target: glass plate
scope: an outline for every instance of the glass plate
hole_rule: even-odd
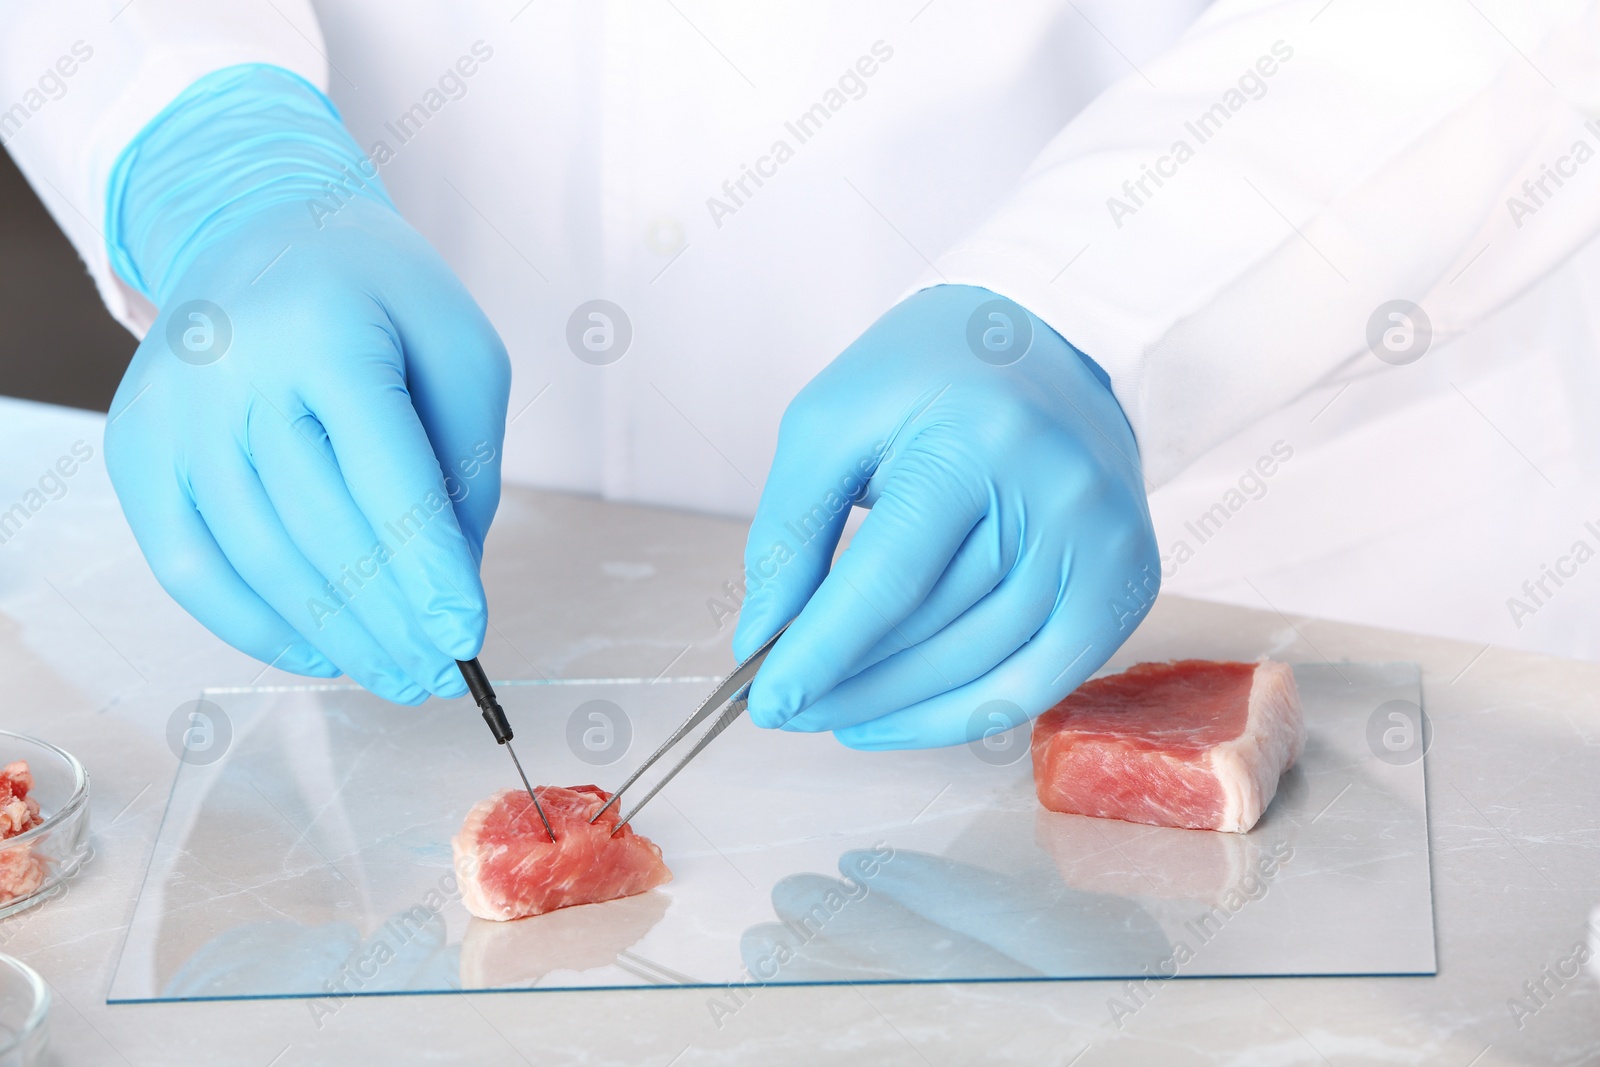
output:
[[[349,996],[462,990],[1285,975],[1435,973],[1419,671],[1413,663],[1297,665],[1309,743],[1260,824],[1248,835],[1167,829],[1043,812],[1033,794],[1025,728],[972,746],[918,752],[858,753],[824,736],[761,731],[740,719],[650,805],[634,826],[661,846],[674,881],[641,896],[500,924],[468,916],[451,869],[450,840],[473,803],[517,778],[467,699],[406,710],[352,687],[208,691],[190,713],[189,754],[179,771],[107,1001],[116,1002],[307,996],[331,1013]],[[530,777],[537,783],[616,785],[698,702],[715,678],[497,683]]]

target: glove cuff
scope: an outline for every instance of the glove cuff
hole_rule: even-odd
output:
[[[246,64],[221,69],[196,81],[149,122],[121,153],[112,170],[108,187],[105,233],[111,265],[123,280],[160,307],[168,286],[209,242],[233,225],[269,207],[300,201],[318,228],[353,199],[367,199],[394,209],[373,163],[360,150],[323,92],[289,70],[266,64]]]

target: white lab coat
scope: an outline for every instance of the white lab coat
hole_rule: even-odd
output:
[[[101,232],[106,178],[122,146],[176,93],[206,71],[241,62],[276,62],[327,88],[401,209],[458,271],[505,338],[515,366],[504,472],[511,481],[736,514],[753,510],[787,400],[899,295],[939,280],[985,285],[1026,305],[1109,371],[1152,481],[1170,587],[1449,633],[1481,607],[1470,636],[1519,644],[1523,628],[1498,632],[1510,575],[1456,574],[1489,548],[1506,555],[1495,462],[1565,488],[1520,516],[1559,552],[1575,486],[1591,476],[1579,430],[1600,391],[1579,380],[1595,349],[1581,328],[1585,283],[1540,313],[1578,324],[1564,341],[1462,361],[1458,341],[1567,261],[1600,228],[1600,160],[1572,162],[1576,142],[1600,145],[1600,8],[1596,4],[1223,0],[1198,16],[1199,0],[1151,3],[942,0],[897,3],[536,2],[110,0],[6,5],[0,20],[1,136],[89,266],[111,311],[137,333],[154,312],[111,273]],[[1365,336],[1375,308],[1398,297],[1423,305],[1436,354],[1403,369],[1376,361]],[[621,305],[632,324],[632,345],[620,361],[599,367],[575,358],[565,339],[572,310],[595,297]],[[1423,522],[1462,507],[1452,566],[1392,578],[1369,571]],[[1423,432],[1407,413],[1459,393],[1483,440],[1415,462]],[[1279,440],[1298,450],[1266,494],[1235,509],[1229,487]],[[1231,516],[1226,534],[1179,550],[1187,522],[1219,501]],[[1357,578],[1401,591],[1376,614],[1339,600]],[[1405,615],[1455,581],[1472,591],[1472,609]],[[1570,593],[1541,617],[1599,604]],[[1271,571],[1277,593],[1238,580]],[[1588,400],[1547,412],[1551,393]]]

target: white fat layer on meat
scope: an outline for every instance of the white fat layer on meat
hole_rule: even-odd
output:
[[[1268,661],[1258,664],[1252,680],[1245,726],[1238,737],[1214,746],[1209,754],[1211,768],[1223,792],[1224,806],[1216,830],[1239,833],[1248,832],[1256,823],[1275,795],[1280,776],[1298,760],[1304,748],[1305,734],[1301,705],[1292,669],[1288,664]]]
[[[453,861],[463,904],[470,914],[483,919],[495,921],[507,921],[513,917],[511,907],[504,901],[492,901],[486,895],[478,875],[492,858],[507,850],[507,846],[499,845],[485,849],[479,840],[485,823],[504,795],[512,790],[502,790],[478,804],[470,811],[461,831],[452,840]]]

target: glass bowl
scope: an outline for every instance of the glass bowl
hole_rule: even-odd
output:
[[[80,762],[69,753],[45,742],[8,731],[0,731],[0,768],[15,760],[26,760],[35,782],[29,796],[38,801],[44,821],[25,833],[0,841],[0,919],[53,897],[64,881],[75,873],[88,854],[89,779]]]
[[[47,1038],[46,1021],[50,1005],[50,989],[34,970],[15,958],[0,954],[0,1067],[33,1067],[43,1062]]]

